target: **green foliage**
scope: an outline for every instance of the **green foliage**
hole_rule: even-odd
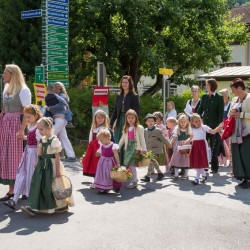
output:
[[[0,30],[0,70],[2,71],[6,64],[13,62],[20,66],[23,72],[26,76],[26,80],[29,80],[30,75],[34,75],[34,67],[41,64],[41,19],[37,18],[21,19],[21,12],[25,10],[40,9],[40,1],[29,0],[21,1],[5,0],[0,2],[0,21],[1,25]]]

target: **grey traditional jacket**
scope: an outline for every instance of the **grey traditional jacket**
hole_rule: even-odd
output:
[[[147,149],[147,150],[151,150],[154,154],[159,154],[163,153],[163,144],[167,145],[168,147],[170,144],[170,143],[164,136],[161,130],[155,127],[151,130],[147,128],[144,131],[144,135],[146,143]]]

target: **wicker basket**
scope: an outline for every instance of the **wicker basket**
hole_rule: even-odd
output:
[[[117,182],[123,183],[124,182],[127,180],[127,173],[123,171],[122,170],[121,168],[120,170],[114,171],[110,171],[110,178],[116,181]]]
[[[177,148],[180,153],[183,154],[189,154],[191,149],[191,145],[181,145],[183,146],[178,146]]]
[[[148,167],[150,164],[151,160],[149,159],[143,159],[142,161],[138,162],[137,161],[137,166],[140,167]]]
[[[61,177],[65,177],[69,182],[70,186],[69,188],[60,189],[52,190],[54,196],[56,200],[60,200],[65,199],[71,196],[72,192],[72,184],[70,180],[67,176],[62,175]],[[53,188],[53,185],[52,186]]]

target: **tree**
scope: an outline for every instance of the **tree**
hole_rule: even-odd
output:
[[[36,18],[21,20],[21,12],[25,10],[39,9],[40,5],[39,1],[28,0],[22,1],[5,0],[0,2],[0,66],[2,71],[6,64],[14,62],[21,67],[27,78],[31,75],[34,75],[34,69],[35,65],[40,65],[41,61],[41,18]]]
[[[190,74],[197,70],[207,70],[229,59],[230,55],[229,43],[237,41],[241,44],[249,39],[245,26],[237,20],[229,18],[228,0],[209,0],[205,1],[195,0],[173,0],[142,0],[138,1],[128,0],[79,0],[71,3],[71,12],[70,16],[71,24],[71,65],[76,71],[76,81],[95,71],[97,61],[104,61],[108,74],[113,81],[117,81],[123,74],[130,73],[137,84],[141,74],[155,76],[159,67],[165,66],[174,69],[173,80],[177,83],[181,83],[186,75]],[[157,83],[150,91],[156,91],[160,88],[161,76],[157,75]],[[90,51],[93,56],[85,60],[82,56],[85,51]]]

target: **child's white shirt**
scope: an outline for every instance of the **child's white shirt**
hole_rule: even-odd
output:
[[[205,125],[201,125],[201,127],[197,128],[191,128],[191,135],[193,136],[193,140],[206,140],[206,133],[210,133],[208,132],[212,129],[209,126]]]
[[[105,149],[106,148],[107,148],[113,143],[112,150],[112,151],[117,150],[119,149],[119,145],[114,143],[112,142],[110,144],[106,145],[102,144],[99,142],[100,145],[97,151],[97,153],[100,153],[101,155],[101,149],[103,145]]]

